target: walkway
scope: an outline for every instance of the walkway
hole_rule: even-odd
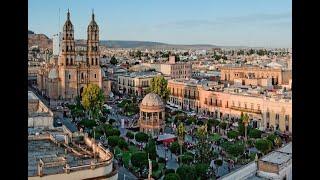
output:
[[[159,144],[161,145],[157,145],[156,149],[157,151],[157,155],[158,153],[159,157],[165,158],[165,155],[166,155],[168,159],[167,164],[167,169],[174,169],[176,170],[179,166],[179,165],[177,161],[177,156],[175,154],[171,153],[172,152],[168,149],[166,153],[165,153],[165,149],[163,144]]]

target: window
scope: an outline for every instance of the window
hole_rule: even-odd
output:
[[[73,65],[73,58],[70,59],[70,64]]]
[[[92,57],[91,61],[91,65],[94,65],[94,59]]]
[[[245,104],[245,109],[247,109],[247,103],[243,103]]]
[[[81,74],[81,79],[85,78],[84,77],[84,74],[82,72]]]
[[[275,116],[276,130],[279,130],[279,114],[276,114]]]
[[[270,126],[270,113],[268,111],[266,114],[266,118],[267,128],[271,127]]]
[[[95,79],[96,78],[96,74],[94,74]]]
[[[205,100],[204,104],[207,104],[207,98],[205,98]]]
[[[98,61],[97,57],[95,61],[96,65],[98,65]]]
[[[286,131],[289,131],[289,115],[285,115],[285,125]]]
[[[69,60],[70,59],[66,58],[66,65],[69,65]]]
[[[69,73],[68,78],[71,79],[71,74],[70,75]]]

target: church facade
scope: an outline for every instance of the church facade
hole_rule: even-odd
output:
[[[70,18],[70,13],[68,10],[67,19],[63,27],[63,31],[61,41],[61,47],[58,58],[54,58],[42,66],[38,73],[37,79],[38,89],[49,98],[53,100],[60,100],[73,101],[76,96],[81,96],[82,93],[85,86],[89,84],[95,84],[102,88],[102,70],[99,63],[100,62],[99,41],[99,28],[95,20],[94,12],[92,14],[92,18],[87,30],[87,46],[85,51],[78,52],[75,47],[74,32],[74,28]]]

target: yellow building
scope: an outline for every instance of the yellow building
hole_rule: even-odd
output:
[[[283,98],[271,98],[258,94],[252,94],[236,92],[230,92],[219,90],[213,90],[190,80],[189,81],[175,80],[168,80],[168,87],[171,93],[168,102],[169,105],[175,106],[179,109],[190,111],[194,111],[200,114],[204,114],[214,118],[222,118],[227,119],[233,117],[240,117],[242,111],[250,116],[250,121],[252,126],[264,130],[269,128],[275,130],[279,130],[283,132],[292,132],[292,100]]]

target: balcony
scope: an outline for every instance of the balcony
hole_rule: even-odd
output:
[[[252,109],[241,107],[234,106],[230,106],[230,109],[241,111],[248,112],[252,113],[261,114],[261,110],[256,109]]]

